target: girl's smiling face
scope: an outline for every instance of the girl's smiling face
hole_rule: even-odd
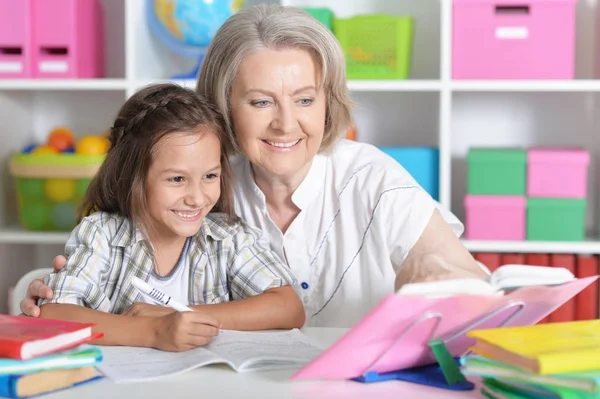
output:
[[[199,230],[204,218],[213,207],[220,197],[221,166],[220,161],[221,154],[220,143],[217,137],[209,131],[198,134],[181,132],[169,134],[161,139],[153,149],[152,160],[146,180],[146,195],[149,216],[150,238],[157,241],[188,237],[196,234]]]

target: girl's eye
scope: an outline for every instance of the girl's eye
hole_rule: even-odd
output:
[[[308,106],[312,104],[314,100],[311,98],[305,98],[300,100],[301,105],[306,106]]]
[[[175,183],[180,183],[184,181],[185,179],[185,178],[181,176],[177,176],[169,179],[170,182]]]
[[[258,101],[251,102],[253,103],[251,104],[257,107],[263,108],[268,106],[270,102],[266,100],[260,100]]]

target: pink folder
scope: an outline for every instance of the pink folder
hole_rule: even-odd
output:
[[[371,371],[382,373],[435,363],[435,359],[428,345],[429,341],[434,338],[442,339],[453,356],[457,357],[465,354],[474,341],[465,334],[468,330],[508,326],[518,326],[535,324],[598,279],[598,275],[555,286],[544,286],[522,287],[502,296],[482,296],[466,295],[436,298],[390,295],[385,298],[333,345],[291,377],[292,380],[324,380],[357,378]]]

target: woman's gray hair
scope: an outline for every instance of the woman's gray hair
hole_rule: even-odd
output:
[[[352,124],[352,104],[346,82],[345,60],[340,44],[330,30],[306,12],[298,8],[287,6],[261,4],[240,11],[229,18],[218,30],[205,56],[197,81],[197,92],[201,93],[214,103],[219,111],[224,115],[228,134],[235,151],[239,152],[236,136],[232,129],[232,123],[229,108],[231,89],[240,65],[250,53],[263,49],[294,49],[305,50],[316,57],[321,67],[321,84],[325,92],[327,105],[324,135],[320,151],[325,152],[331,149]]]

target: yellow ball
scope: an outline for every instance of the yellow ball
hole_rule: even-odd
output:
[[[44,186],[46,197],[50,200],[54,202],[65,202],[70,200],[74,198],[76,193],[76,187],[75,180],[71,179],[47,179]]]
[[[105,154],[108,149],[107,142],[109,141],[105,137],[89,135],[81,138],[76,144],[75,151],[77,154],[88,155],[101,155]]]
[[[33,155],[40,155],[53,154],[57,154],[58,152],[56,149],[48,145],[41,145],[37,147],[30,153]]]

